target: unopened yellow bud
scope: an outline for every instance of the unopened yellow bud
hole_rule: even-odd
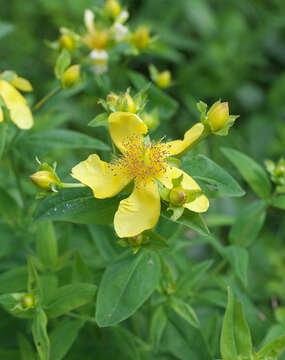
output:
[[[120,14],[121,8],[119,2],[116,0],[107,0],[107,3],[106,1],[104,9],[106,16],[107,16],[113,19],[114,19]]]
[[[180,187],[176,187],[178,188],[174,188],[170,191],[169,198],[170,202],[174,205],[177,206],[185,204],[187,200],[187,195],[186,191],[182,188]]]
[[[59,184],[61,183],[58,177],[53,173],[49,171],[45,170],[41,170],[30,176],[30,177],[34,184],[38,187],[45,190],[52,190],[52,184]]]
[[[70,51],[74,50],[75,46],[75,43],[71,36],[67,35],[68,34],[63,34],[59,39],[59,46],[61,50],[65,48],[66,50]]]
[[[29,308],[34,307],[35,303],[35,299],[34,296],[27,294],[26,294],[22,297],[21,301],[22,307],[26,309]]]
[[[62,84],[64,88],[67,88],[72,87],[79,78],[80,76],[80,65],[72,65],[64,72],[62,80]]]
[[[135,102],[129,93],[125,93],[118,107],[118,110],[123,112],[127,112],[134,113],[136,112],[136,104]]]
[[[137,29],[136,32],[135,32],[132,37],[132,42],[137,49],[142,50],[148,47],[150,40],[150,36],[149,29],[145,27],[144,27]]]
[[[161,88],[163,89],[169,86],[171,82],[171,72],[167,70],[158,74],[156,81],[157,85]]]
[[[224,126],[229,117],[229,111],[228,102],[223,102],[215,105],[211,108],[207,115],[210,123],[211,128],[213,132],[216,132],[222,129]]]

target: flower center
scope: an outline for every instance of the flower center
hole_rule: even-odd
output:
[[[167,163],[166,158],[170,155],[167,144],[161,143],[161,139],[157,144],[153,142],[149,144],[145,143],[142,136],[130,136],[123,141],[124,151],[124,155],[112,164],[112,167],[115,173],[125,173],[125,175],[136,179],[137,183],[145,184],[152,179],[158,177],[166,171]]]

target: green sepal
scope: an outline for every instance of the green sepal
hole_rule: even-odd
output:
[[[172,214],[170,218],[172,221],[176,221],[177,220],[182,216],[184,211],[184,207],[182,206],[175,206],[171,204],[170,204],[168,208],[167,207],[167,211],[172,211]]]
[[[180,187],[182,187],[183,176],[185,175],[181,174],[180,176],[176,178],[172,178],[171,182],[172,181],[173,188]]]
[[[228,135],[229,130],[234,124],[236,119],[239,118],[239,115],[230,115],[225,124],[223,128],[215,133],[215,134],[220,136],[224,136]]]

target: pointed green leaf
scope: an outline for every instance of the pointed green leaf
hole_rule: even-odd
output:
[[[160,260],[156,253],[142,249],[137,255],[131,255],[127,258],[119,261],[108,266],[105,272],[100,285],[97,299],[96,310],[96,321],[101,327],[114,325],[128,318],[145,302],[154,291],[158,283],[160,275]]]
[[[163,308],[163,306],[160,306],[153,312],[150,325],[150,341],[153,347],[154,351],[157,351],[167,323],[167,317]]]
[[[64,72],[70,64],[71,62],[71,58],[69,52],[64,48],[59,55],[56,62],[55,69],[55,75],[57,79],[61,79],[62,76]]]
[[[190,174],[199,184],[205,192],[208,197],[239,197],[244,195],[246,193],[244,191],[232,176],[221,167],[207,157],[203,155],[191,156],[188,154],[183,158],[182,165],[182,169],[186,172]]]
[[[282,353],[285,348],[285,334],[283,335],[282,335],[276,339],[273,340],[262,348],[257,354],[257,356],[258,360],[261,359],[269,358],[277,359],[280,354]]]
[[[236,150],[229,148],[222,148],[221,150],[223,153],[235,166],[246,181],[256,193],[259,196],[264,199],[269,199],[271,195],[272,187],[271,183],[267,174],[265,170],[256,162],[252,159],[246,155]]]
[[[250,246],[256,239],[265,221],[266,215],[267,206],[266,202],[262,200],[259,200],[246,206],[242,212],[239,215],[231,228],[229,235],[230,242],[235,245],[246,247]]]
[[[52,332],[50,336],[50,359],[57,360],[64,359],[65,355],[67,354],[78,335],[80,330],[84,324],[84,320],[71,320],[67,319],[69,320],[64,320],[57,324],[55,328]]]
[[[38,309],[38,310],[33,320],[32,329],[33,337],[34,341],[40,360],[50,360],[50,343],[49,338],[47,332],[47,317],[45,313],[42,309]]]
[[[188,304],[182,300],[178,298],[174,297],[172,297],[170,302],[171,306],[178,315],[185,319],[188,323],[194,327],[199,328],[200,324],[196,314],[193,308]]]
[[[246,249],[236,246],[229,246],[224,248],[224,253],[227,258],[231,264],[237,276],[246,288],[248,281],[247,275],[248,263],[248,252]]]
[[[52,222],[41,222],[37,224],[36,237],[36,243],[37,253],[40,260],[46,267],[46,268],[54,272],[57,262],[58,254],[57,241],[55,235],[53,224]]]

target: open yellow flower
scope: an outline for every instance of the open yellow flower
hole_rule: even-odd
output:
[[[31,111],[26,102],[25,98],[18,92],[14,86],[5,80],[0,80],[0,96],[3,98],[4,102],[10,113],[10,118],[19,128],[24,130],[29,129],[33,126],[33,117]],[[4,120],[3,112],[0,106],[0,123]]]
[[[134,179],[134,187],[130,196],[120,202],[119,207],[114,218],[115,230],[119,237],[132,237],[154,227],[160,217],[160,195],[156,179],[168,188],[172,188],[171,179],[176,178],[183,174],[183,188],[191,190],[200,190],[199,186],[191,177],[181,170],[173,167],[167,161],[168,157],[183,152],[197,141],[203,132],[204,128],[203,124],[197,124],[187,131],[183,140],[178,140],[165,143],[147,143],[143,137],[147,132],[147,127],[141,119],[135,114],[126,112],[114,112],[109,116],[110,132],[113,141],[122,153],[122,157],[111,163],[107,163],[101,160],[98,155],[91,155],[84,161],[75,166],[72,170],[72,176],[92,189],[96,198],[108,198],[116,195],[129,183]],[[203,194],[192,202],[184,205],[193,212],[206,212],[209,205],[208,199]]]

